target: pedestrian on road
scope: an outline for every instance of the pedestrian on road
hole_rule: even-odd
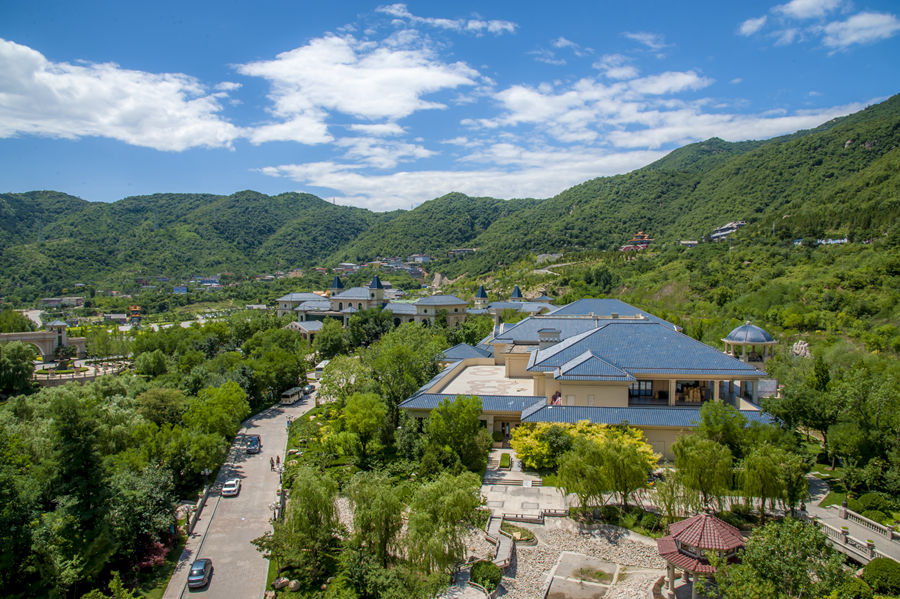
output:
[[[280,456],[276,456],[276,466],[280,466]]]
[[[275,463],[273,458],[271,456],[270,459],[270,470],[274,471],[275,467]]]

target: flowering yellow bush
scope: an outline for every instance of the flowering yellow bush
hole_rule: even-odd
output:
[[[526,468],[538,470],[554,469],[560,456],[569,450],[575,438],[581,437],[601,444],[609,440],[624,444],[634,444],[649,463],[655,464],[660,458],[645,439],[642,431],[632,427],[590,423],[589,421],[581,421],[575,424],[547,423],[526,423],[514,429],[511,436],[510,445],[514,449]]]

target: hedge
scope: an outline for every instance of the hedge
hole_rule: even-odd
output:
[[[896,594],[900,593],[900,563],[888,558],[875,558],[864,567],[863,574],[863,578],[877,593]]]
[[[836,587],[829,596],[828,599],[873,599],[873,592],[870,586],[864,581],[854,577],[847,580]]]
[[[889,517],[883,512],[878,510],[872,509],[868,509],[861,513],[862,516],[869,519],[884,525],[888,521]]]
[[[490,593],[496,589],[502,577],[502,573],[499,567],[495,564],[489,561],[482,560],[477,562],[472,566],[470,574],[470,579],[483,587]]]

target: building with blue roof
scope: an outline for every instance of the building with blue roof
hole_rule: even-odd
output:
[[[492,333],[475,348],[456,346],[445,353],[447,368],[400,405],[412,415],[423,419],[440,401],[460,395],[477,395],[483,399],[482,418],[490,431],[508,435],[512,428],[526,422],[577,422],[583,420],[606,424],[628,423],[641,429],[656,451],[671,458],[671,445],[680,435],[695,428],[703,402],[721,400],[740,410],[749,421],[769,421],[757,406],[760,380],[768,376],[758,365],[732,356],[683,334],[675,325],[618,300],[580,300],[547,314],[532,316],[512,325],[497,324]],[[757,331],[740,331],[746,340],[759,342]],[[475,356],[474,349],[492,350]]]

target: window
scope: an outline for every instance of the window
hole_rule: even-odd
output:
[[[645,398],[648,399],[652,397],[652,381],[648,380],[644,381],[637,381],[629,385],[629,399]]]

